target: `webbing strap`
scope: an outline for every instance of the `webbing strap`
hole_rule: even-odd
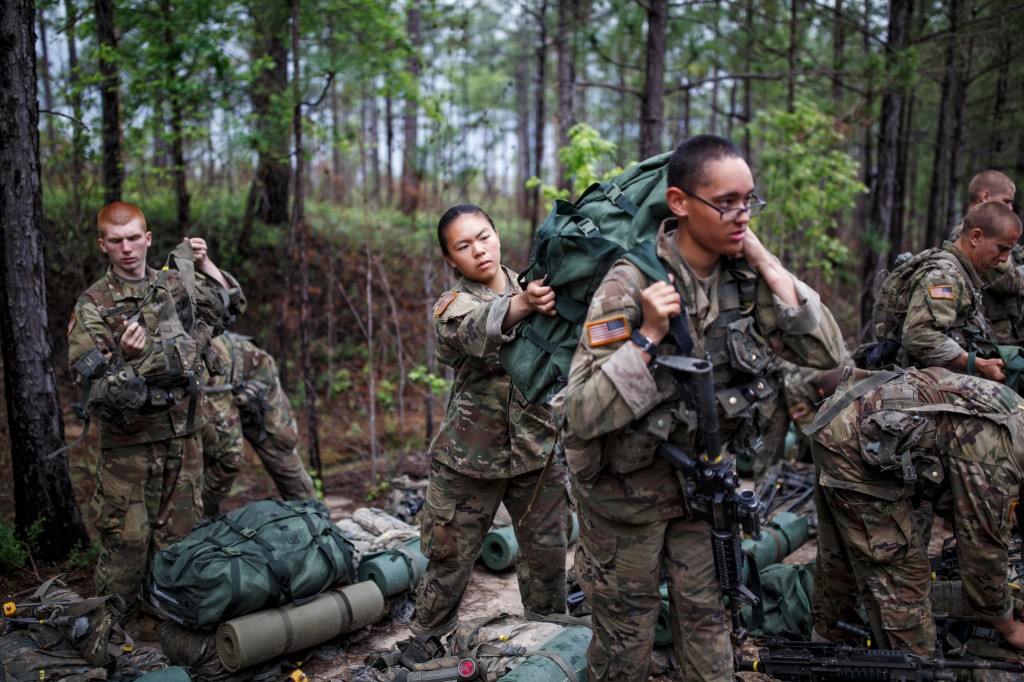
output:
[[[873,375],[860,381],[852,386],[835,402],[825,411],[819,414],[811,425],[803,430],[803,434],[809,437],[831,422],[837,415],[854,401],[874,389],[903,374],[903,370],[898,368],[892,371],[886,370],[878,371]]]
[[[614,183],[609,183],[603,189],[606,197],[614,203],[618,207],[624,211],[632,217],[636,216],[640,208],[626,196],[624,192]]]
[[[552,356],[558,350],[558,346],[534,331],[531,327],[527,326],[520,329],[520,333],[538,347]]]

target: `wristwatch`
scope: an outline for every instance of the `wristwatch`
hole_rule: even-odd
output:
[[[637,345],[641,350],[651,355],[655,355],[658,349],[658,345],[650,339],[645,336],[638,330],[634,329],[630,337],[631,341]]]

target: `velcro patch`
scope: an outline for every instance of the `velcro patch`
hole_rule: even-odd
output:
[[[629,338],[631,333],[625,315],[620,315],[602,320],[586,323],[586,328],[590,347],[599,346]]]
[[[929,287],[929,294],[932,299],[943,299],[950,300],[954,299],[953,286],[944,285],[946,286],[935,286]]]
[[[456,291],[449,291],[441,298],[435,306],[434,316],[439,317],[443,314],[446,308],[457,298],[458,292]]]
[[[76,314],[73,311],[68,323],[67,328],[66,335],[69,336],[72,332],[76,326],[77,320]]]
[[[792,420],[797,421],[810,413],[810,408],[806,404],[801,402],[793,406],[790,410],[790,416]]]

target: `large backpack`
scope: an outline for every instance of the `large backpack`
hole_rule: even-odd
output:
[[[529,281],[545,277],[556,293],[556,316],[531,315],[522,323],[514,340],[502,346],[500,354],[501,363],[516,386],[531,403],[542,403],[566,385],[572,357],[576,349],[591,298],[613,263],[626,256],[652,279],[665,279],[666,273],[652,248],[635,248],[641,244],[652,244],[661,222],[671,214],[666,202],[667,170],[670,151],[633,166],[609,181],[591,185],[575,203],[559,200],[537,231],[529,264],[518,279],[524,288]]]
[[[872,326],[874,341],[859,349],[855,355],[859,365],[872,369],[876,369],[889,364],[899,364],[902,330],[908,312],[910,293],[910,283],[924,261],[945,258],[954,262],[960,267],[959,262],[953,254],[941,248],[929,248],[900,262],[885,278],[881,286],[873,309]]]
[[[190,629],[209,631],[225,620],[288,603],[302,604],[311,600],[333,585],[352,583],[355,576],[351,544],[330,520],[328,508],[316,500],[287,501],[265,500],[203,522],[187,537],[156,554],[145,590],[147,601],[165,616]]]

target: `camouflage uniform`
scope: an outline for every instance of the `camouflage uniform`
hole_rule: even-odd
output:
[[[942,249],[956,256],[956,262],[939,254],[921,264],[911,280],[907,314],[902,329],[901,365],[919,367],[943,367],[966,351],[975,351],[983,357],[991,357],[995,350],[996,338],[986,318],[985,309],[980,294],[984,283],[977,271],[955,244],[946,241]]]
[[[125,281],[109,271],[79,297],[68,331],[69,358],[74,381],[81,382],[78,361],[90,353],[111,354],[112,365],[121,358],[120,337],[131,322],[138,320],[146,329],[146,345],[118,375],[126,378],[134,369],[145,381],[139,413],[126,423],[113,419],[100,418],[100,451],[96,473],[96,490],[90,504],[90,518],[99,533],[101,551],[94,574],[98,594],[118,593],[128,604],[132,604],[155,552],[186,536],[202,514],[199,479],[202,468],[200,444],[192,423],[207,369],[216,370],[216,359],[208,352],[209,334],[219,332],[229,312],[241,312],[245,305],[236,281],[224,272],[232,288],[228,293],[214,280],[208,280],[199,272],[195,272],[195,298],[190,298],[184,278],[175,269],[159,271],[147,267],[144,280],[136,283]],[[175,378],[169,367],[180,358],[186,374],[195,374],[191,384],[184,376]]]
[[[500,330],[512,295],[520,292],[515,273],[505,269],[508,285],[501,297],[482,284],[463,278],[434,304],[438,361],[456,370],[444,421],[430,448],[432,463],[422,522],[422,549],[429,562],[420,587],[411,629],[415,632],[447,632],[455,626],[458,608],[483,541],[501,501],[508,507],[521,551],[516,565],[522,601],[529,617],[565,612],[566,587],[564,566],[567,541],[567,496],[564,465],[554,463],[546,476],[542,470],[554,444],[554,431],[547,408],[528,404],[498,363],[499,346],[513,338]],[[528,516],[526,510],[539,481],[543,487]]]
[[[213,339],[212,346],[225,367],[220,374],[211,375],[203,401],[204,424],[201,430],[204,460],[202,492],[205,515],[212,516],[219,512],[220,503],[228,496],[244,459],[244,440],[250,443],[273,480],[283,500],[315,499],[315,489],[297,451],[298,435],[297,426],[287,397],[281,387],[273,357],[246,337],[227,332]]]
[[[816,632],[838,642],[850,636],[835,626],[838,620],[859,623],[862,604],[879,647],[905,649],[921,655],[933,655],[936,635],[930,603],[931,572],[926,548],[914,521],[914,507],[921,499],[934,502],[938,514],[952,517],[964,594],[977,615],[994,622],[1008,619],[1013,605],[1006,577],[1012,503],[1017,500],[1024,469],[1024,412],[1016,393],[1000,384],[939,368],[908,369],[851,401],[829,420],[826,411],[863,378],[873,375],[863,370],[847,370],[835,395],[821,407],[812,452],[819,478],[815,493],[819,529],[813,600]]]
[[[567,392],[568,428],[565,447],[580,519],[580,541],[576,554],[576,571],[593,611],[594,637],[587,652],[589,680],[646,680],[661,599],[659,581],[667,573],[671,598],[675,652],[686,680],[733,682],[733,662],[729,620],[715,574],[709,524],[690,519],[680,480],[669,464],[654,453],[659,443],[668,439],[690,453],[698,453],[698,435],[683,422],[691,417],[666,370],[645,365],[639,348],[625,338],[642,323],[641,293],[649,282],[633,265],[621,261],[610,270],[591,301],[585,330],[572,363]],[[669,219],[660,227],[656,251],[673,273],[687,309],[695,356],[709,356],[713,364],[722,439],[731,450],[749,447],[751,429],[756,437],[758,403],[776,401],[775,391],[759,392],[775,348],[800,364],[835,367],[843,357],[843,341],[833,318],[812,289],[796,281],[801,306],[795,310],[782,303],[744,261],[721,260],[705,291],[680,254],[675,241],[675,219]],[[591,346],[590,334],[607,320],[624,319],[626,328],[611,342]],[[737,300],[737,280],[752,281],[753,300]],[[666,354],[672,339],[667,336],[659,353]]]

